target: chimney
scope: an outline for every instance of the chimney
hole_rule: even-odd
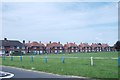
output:
[[[75,45],[75,42],[74,43]]]
[[[31,41],[27,42],[30,43],[30,42]]]
[[[59,44],[61,43],[59,42],[58,42]]]
[[[51,40],[49,43],[51,44]]]
[[[68,42],[67,43],[68,45]]]
[[[42,41],[38,42],[41,43],[41,42]]]
[[[23,40],[24,45],[25,44],[25,40]]]
[[[7,38],[4,38],[4,40],[7,40]]]

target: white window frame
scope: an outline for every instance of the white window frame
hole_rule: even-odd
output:
[[[34,47],[34,49],[37,49],[37,47]]]
[[[57,47],[54,48],[57,49]]]
[[[62,47],[59,48],[62,49]]]
[[[18,47],[17,45],[17,49],[20,49],[19,45]]]
[[[22,49],[25,49],[25,47],[22,47]]]

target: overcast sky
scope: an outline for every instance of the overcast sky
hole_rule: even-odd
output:
[[[59,41],[64,44],[64,43],[69,42],[75,42],[78,44],[82,42],[93,43],[99,43],[97,42],[103,43],[107,43],[110,45],[112,45],[117,41],[118,37],[118,7],[117,2],[21,2],[17,3],[13,2],[2,3],[2,36],[3,38],[6,37],[9,39],[13,39],[23,41],[21,40],[32,41],[41,41],[44,43],[51,41],[53,42],[57,42]]]

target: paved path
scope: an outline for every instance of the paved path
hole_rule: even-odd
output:
[[[11,78],[84,78],[82,77],[68,76],[58,75],[44,72],[36,71],[28,70],[19,68],[9,67],[4,66],[0,66],[1,69],[2,67],[2,71],[7,72],[14,74],[15,75]]]

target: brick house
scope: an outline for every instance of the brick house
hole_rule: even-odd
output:
[[[104,52],[111,51],[111,49],[109,45],[107,44],[102,44],[102,48]]]
[[[4,54],[9,55],[13,52],[21,52],[25,53],[25,45],[20,42],[21,41],[15,40],[7,40],[7,38],[4,38],[4,40],[0,40],[0,54]]]
[[[41,40],[39,43],[35,41],[30,43],[30,40],[29,43],[26,43],[27,48],[26,46],[27,53],[42,54],[45,53],[45,46],[42,42],[41,44]]]
[[[73,43],[68,43],[67,41],[67,44],[64,44],[64,52],[69,53],[74,53],[79,52],[79,48],[78,48],[77,44]]]
[[[79,46],[79,51],[82,52],[91,52],[92,48],[88,43],[81,43]]]
[[[102,44],[100,43],[92,43],[91,46],[92,48],[92,52],[102,52],[103,50]]]
[[[46,46],[46,52],[49,53],[57,53],[55,54],[60,53],[62,53],[64,49],[63,50],[63,46],[60,42],[56,43],[58,42],[53,42],[52,44],[51,40]]]

